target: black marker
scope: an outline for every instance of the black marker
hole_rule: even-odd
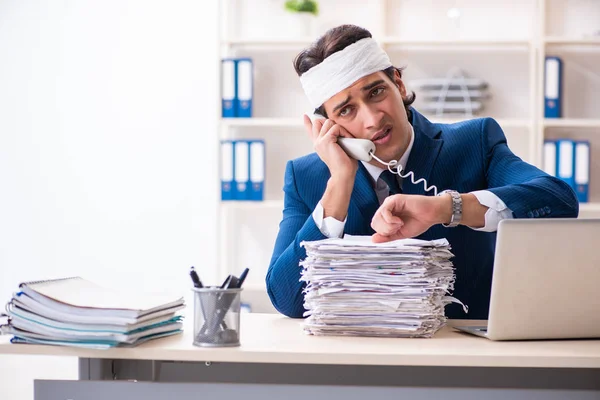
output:
[[[203,288],[203,285],[200,279],[193,266],[191,268],[190,275],[194,285],[194,287],[199,288]]]
[[[241,274],[239,278],[239,282],[237,288],[241,288],[242,285],[249,271],[248,267],[247,269],[246,267],[243,272]]]
[[[222,284],[220,288],[225,289],[238,288],[239,283],[239,279],[235,276],[233,275],[229,275]]]

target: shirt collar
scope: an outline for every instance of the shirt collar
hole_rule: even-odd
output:
[[[404,168],[405,168],[411,151],[413,146],[414,140],[414,128],[409,124],[411,131],[411,138],[408,146],[406,150],[399,160],[399,164]],[[368,162],[361,161],[375,182],[377,181],[380,175],[385,169],[379,167],[368,163]],[[383,160],[388,162],[391,160]]]

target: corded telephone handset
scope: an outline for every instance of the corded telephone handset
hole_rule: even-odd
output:
[[[371,141],[367,139],[351,138],[338,137],[337,142],[344,151],[351,157],[357,160],[368,162],[372,159],[375,152],[376,148],[375,144]]]
[[[403,174],[404,168],[397,160],[391,160],[390,162],[386,162],[380,159],[375,155],[376,147],[374,143],[368,139],[352,138],[338,137],[337,142],[344,151],[351,157],[357,160],[367,162],[374,158],[375,159],[382,164],[387,166],[388,170],[393,173],[398,175],[403,178],[410,177],[412,183],[417,184],[423,182],[425,191],[434,190],[434,195],[437,195],[437,187],[433,185],[428,187],[427,182],[424,178],[415,181],[413,172],[408,170],[408,173]],[[323,119],[325,117],[315,114],[308,114],[313,123],[315,119],[319,118]]]

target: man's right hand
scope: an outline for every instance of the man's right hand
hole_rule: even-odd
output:
[[[358,167],[358,161],[349,157],[337,143],[338,136],[352,138],[353,136],[343,128],[330,120],[318,119],[313,123],[307,115],[304,115],[304,124],[307,131],[313,142],[315,150],[321,159],[328,167],[331,175],[321,201],[323,209],[323,218],[332,217],[339,221],[344,221],[346,217]]]
[[[313,142],[314,148],[321,159],[328,167],[332,177],[353,180],[358,168],[358,162],[347,155],[337,142],[338,137],[343,137],[352,138],[353,136],[345,129],[331,120],[327,119],[316,119],[313,123],[307,115],[304,115],[304,124],[307,132]]]

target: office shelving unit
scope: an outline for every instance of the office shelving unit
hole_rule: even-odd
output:
[[[282,179],[286,161],[312,151],[312,146],[304,130],[301,115],[309,109],[292,66],[293,57],[328,28],[344,23],[353,23],[369,29],[397,66],[406,66],[403,79],[411,91],[410,80],[433,76],[443,76],[451,65],[457,65],[489,81],[492,97],[481,115],[494,117],[504,129],[511,149],[526,161],[541,167],[544,138],[560,136],[585,137],[592,141],[591,202],[581,206],[581,218],[600,217],[600,151],[600,115],[591,104],[563,106],[563,119],[544,119],[544,58],[555,53],[564,57],[564,103],[575,104],[579,97],[568,89],[584,76],[587,98],[600,91],[600,75],[597,68],[600,63],[600,36],[585,36],[600,19],[600,2],[585,0],[514,0],[501,1],[454,0],[427,2],[416,0],[382,0],[369,2],[357,0],[319,0],[321,11],[314,32],[293,34],[286,30],[295,16],[283,12],[283,0],[253,0],[251,5],[242,0],[223,0],[221,4],[220,56],[250,56],[255,60],[254,117],[220,119],[219,138],[262,137],[266,142],[267,172],[264,202],[221,202],[219,210],[220,274],[237,273],[247,265],[253,270],[252,289],[264,291],[264,279],[283,206]],[[596,74],[590,73],[586,65],[578,67],[582,53],[593,58]],[[431,121],[450,122],[466,119],[428,116]],[[458,21],[448,19],[450,8],[462,13]],[[419,91],[415,105],[419,109]]]

